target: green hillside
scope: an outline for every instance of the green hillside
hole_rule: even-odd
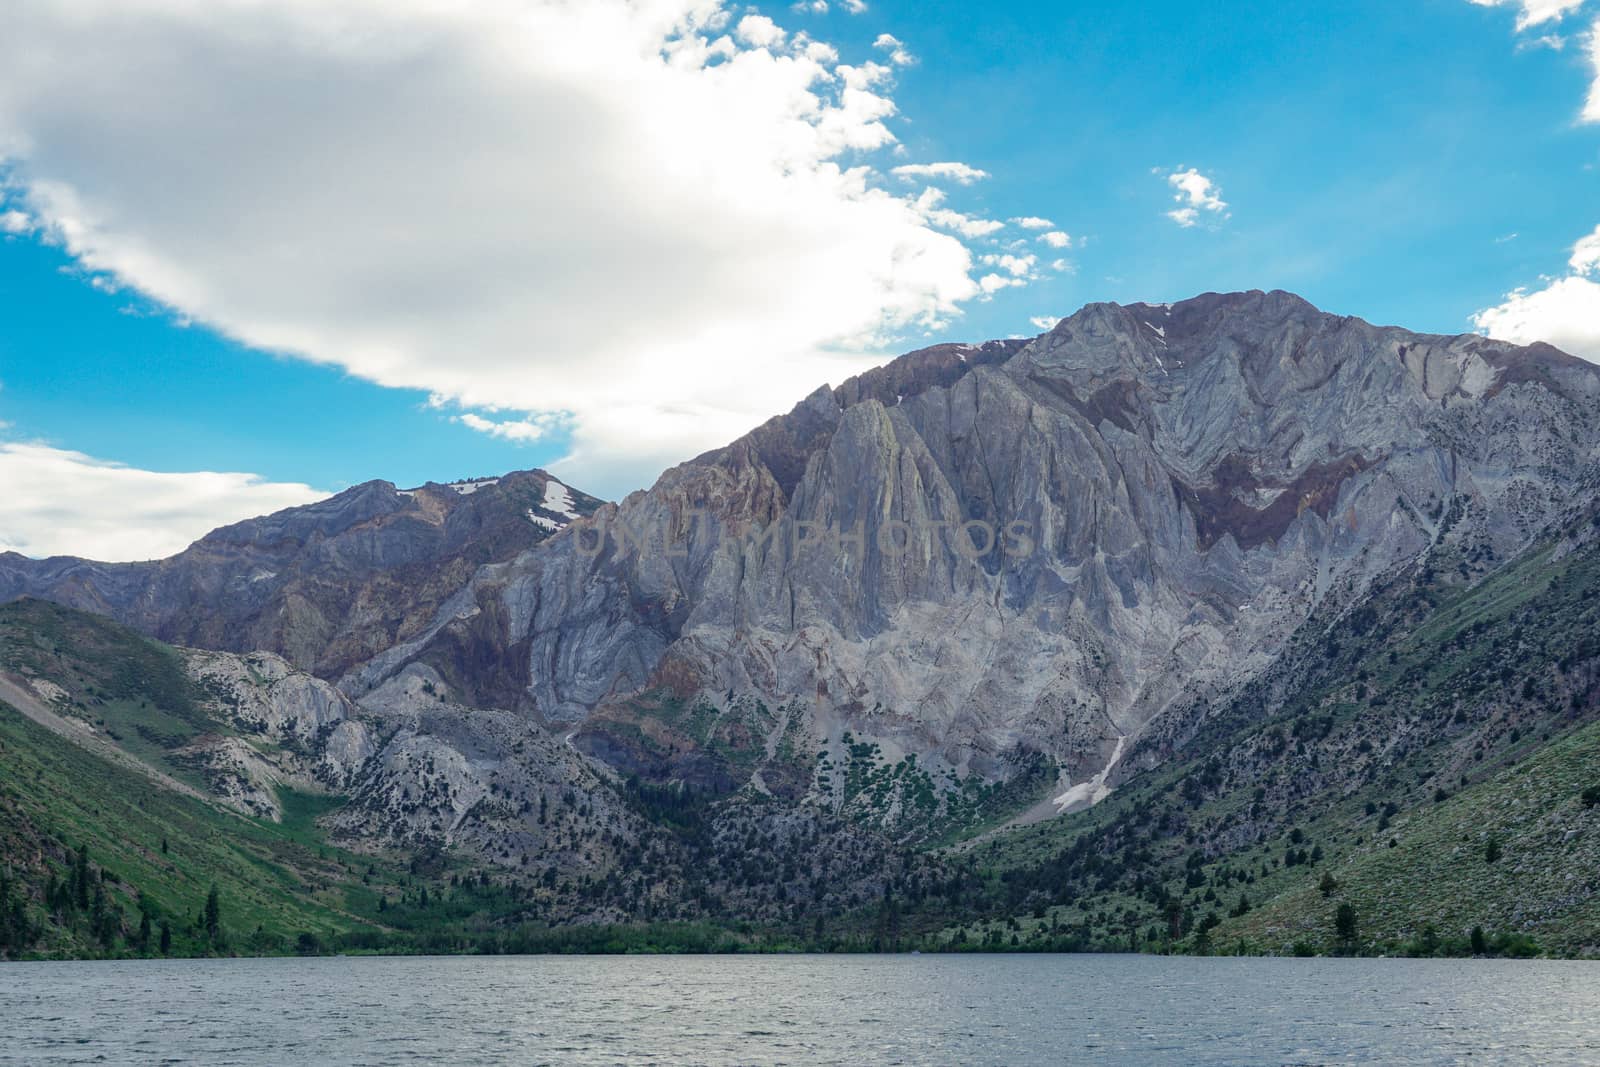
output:
[[[15,675],[50,678],[76,695],[71,712],[90,724],[124,750],[190,784],[203,785],[189,768],[170,758],[170,752],[206,732],[225,729],[203,714],[196,689],[175,651],[104,618],[31,598],[0,605],[0,668]]]
[[[1547,745],[1525,761],[1442,801],[1396,814],[1385,833],[1364,832],[1364,813],[1340,813],[1321,822],[1337,860],[1324,864],[1323,877],[1302,877],[1249,915],[1222,923],[1213,939],[1224,946],[1238,939],[1267,950],[1334,952],[1356,950],[1429,954],[1472,951],[1472,929],[1484,932],[1479,946],[1514,952],[1541,949],[1555,954],[1600,956],[1600,724],[1591,724]],[[1349,906],[1353,936],[1340,938],[1335,921],[1341,906]]]
[[[281,951],[294,946],[303,933],[320,938],[372,925],[348,910],[359,901],[363,862],[323,845],[309,822],[317,801],[307,797],[290,806],[299,816],[278,827],[227,813],[109,762],[29,721],[8,705],[0,704],[0,870],[6,877],[7,940],[0,947],[14,953],[85,956],[159,952],[162,927],[169,929],[169,953],[180,954],[237,951]],[[220,917],[215,929],[206,927],[205,905],[212,885],[217,889]]]

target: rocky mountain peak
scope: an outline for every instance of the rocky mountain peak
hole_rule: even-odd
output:
[[[1108,764],[1175,703],[1233,685],[1271,661],[1283,639],[1315,612],[1358,600],[1371,581],[1437,551],[1506,557],[1586,489],[1569,471],[1594,468],[1600,432],[1591,410],[1569,398],[1593,373],[1477,338],[1436,338],[1322,313],[1289,293],[1209,294],[1173,305],[1090,305],[1033,341],[926,348],[805,401],[730,445],[669,471],[652,490],[624,500],[612,518],[660,542],[607,541],[598,553],[579,552],[568,535],[473,580],[471,619],[441,619],[412,646],[374,661],[346,680],[351,693],[379,688],[420,660],[468,703],[511,700],[532,716],[576,728],[575,743],[629,773],[737,785],[755,764],[767,783],[793,776],[770,762],[791,729],[827,748],[847,733],[936,772],[1005,779],[1035,755],[1078,776],[1115,780]],[[922,538],[909,553],[889,553],[878,537],[890,526],[930,533],[972,522],[1025,524],[1031,551],[964,556],[945,533]],[[860,533],[803,551],[794,546],[817,530]],[[1500,367],[1551,367],[1510,384]],[[492,688],[472,664],[496,663]],[[697,510],[716,519],[711,529],[693,525]]]

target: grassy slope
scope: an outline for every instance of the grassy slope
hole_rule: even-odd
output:
[[[1264,888],[1274,895],[1267,907],[1223,923],[1214,936],[1223,945],[1238,939],[1278,952],[1295,943],[1320,951],[1416,949],[1424,939],[1445,951],[1463,948],[1473,925],[1492,934],[1524,933],[1551,953],[1600,954],[1600,814],[1580,800],[1583,790],[1600,785],[1600,727],[1593,720],[1593,662],[1600,637],[1600,554],[1592,544],[1560,559],[1546,546],[1470,587],[1449,592],[1413,626],[1399,629],[1354,658],[1352,674],[1368,673],[1369,697],[1340,708],[1348,720],[1373,715],[1402,729],[1421,721],[1450,719],[1435,742],[1403,747],[1396,762],[1329,804],[1304,824],[1306,837],[1321,842],[1332,863],[1286,869]],[[1354,907],[1358,932],[1353,944],[1342,943],[1333,932],[1333,916],[1340,903]],[[1332,685],[1304,696],[1307,708],[1351,700],[1346,686]],[[1289,846],[1279,838],[1246,855],[1252,863]],[[1340,886],[1328,894],[1317,889],[1327,872]],[[1398,810],[1386,821],[1368,807],[1392,805]],[[1493,864],[1485,858],[1492,838],[1503,855]]]
[[[365,924],[346,913],[346,898],[355,860],[327,848],[307,819],[289,820],[281,827],[249,820],[177,793],[47,731],[0,704],[0,830],[9,869],[33,902],[35,923],[45,931],[33,951],[62,954],[129,951],[143,910],[172,928],[174,952],[210,951],[220,946],[193,926],[214,883],[223,902],[225,939],[232,948],[271,950],[307,932],[322,937]],[[101,736],[171,776],[203,788],[204,782],[171,752],[202,734],[226,729],[208,716],[175,651],[104,619],[33,599],[0,605],[0,666],[15,675],[50,678],[77,696],[68,712],[94,725]],[[87,844],[92,866],[114,876],[104,881],[110,908],[122,910],[121,936],[94,936],[81,914],[45,906],[44,890],[52,876],[67,878],[73,853]],[[289,799],[295,813],[317,802]]]
[[[1338,905],[1350,904],[1357,918],[1357,942],[1369,950],[1400,951],[1421,947],[1430,926],[1442,949],[1463,947],[1476,925],[1492,936],[1521,932],[1544,950],[1566,955],[1600,955],[1600,805],[1586,805],[1580,796],[1600,782],[1600,724],[1591,724],[1549,744],[1525,761],[1442,801],[1398,814],[1386,834],[1362,834],[1362,821],[1339,812],[1323,822],[1336,860],[1326,866],[1338,886],[1324,895],[1310,877],[1297,878],[1265,906],[1219,927],[1214,939],[1225,946],[1239,939],[1268,950],[1291,951],[1296,943],[1322,951],[1340,951],[1332,920]],[[1488,861],[1491,840],[1499,844],[1499,859]]]
[[[163,919],[172,926],[175,953],[193,953],[214,947],[193,928],[212,884],[217,885],[223,906],[223,923],[233,949],[280,949],[304,930],[323,936],[369,924],[347,913],[347,891],[360,877],[359,860],[309,842],[317,837],[300,821],[277,826],[236,816],[162,787],[140,775],[111,764],[32,723],[7,705],[0,704],[0,849],[14,878],[29,889],[31,917],[46,929],[35,950],[50,955],[76,955],[129,950],[128,937],[137,930],[142,892],[158,926]],[[51,876],[68,877],[73,851],[87,844],[92,865],[115,876],[106,883],[111,904],[123,910],[123,937],[109,945],[89,936],[73,916],[47,916],[41,892]]]
[[[85,720],[120,747],[161,770],[201,788],[205,785],[194,771],[171,757],[170,752],[204,733],[224,729],[204,714],[198,693],[174,650],[103,618],[34,599],[25,599],[0,605],[0,668],[19,676],[37,676],[53,680],[78,696],[68,713]]]

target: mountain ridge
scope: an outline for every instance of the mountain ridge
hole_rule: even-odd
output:
[[[319,502],[220,527],[167,560],[107,564],[66,556],[33,561],[14,553],[0,554],[0,601],[31,594],[111,616],[167,641],[232,651],[267,650],[283,654],[297,665],[334,675],[399,639],[479,565],[511,557],[600,503],[537,470],[451,485],[432,483],[404,491],[381,479],[365,482]],[[561,490],[547,498],[548,485]]]

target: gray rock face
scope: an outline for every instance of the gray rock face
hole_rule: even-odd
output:
[[[1448,542],[1488,562],[1510,556],[1552,519],[1596,491],[1600,441],[1600,372],[1543,345],[1524,349],[1474,336],[1431,337],[1324,314],[1289,293],[1210,295],[1171,306],[1090,305],[1031,343],[927,349],[837,389],[825,389],[736,443],[667,472],[655,485],[510,561],[484,567],[414,640],[346,674],[341,687],[359,697],[414,663],[428,663],[462,705],[504,704],[505,677],[520,676],[517,710],[575,731],[580,748],[672,778],[698,775],[708,754],[743,775],[751,752],[765,783],[774,764],[839,751],[846,732],[932,774],[1007,779],[1029,752],[1058,763],[1064,787],[1096,776],[1176,700],[1232,687],[1262,668],[1309,614],[1355,602],[1372,581]],[[750,697],[770,708],[805,708],[799,741],[789,716],[744,720],[738,738],[715,733]],[[1027,534],[984,553],[950,536],[973,519]]]
[[[209,696],[213,714],[244,734],[259,737],[295,756],[274,775],[254,775],[265,780],[309,783],[315,788],[346,789],[376,750],[371,728],[358,720],[359,709],[332,685],[292,667],[286,660],[270,652],[255,652],[244,655],[183,649],[188,672]],[[248,745],[242,751],[236,747],[226,761],[244,778],[251,777]]]
[[[264,651],[246,654],[180,649],[186,671],[204,697],[205,710],[224,729],[205,733],[174,755],[198,771],[214,796],[243,813],[278,821],[283,817],[279,789],[285,786],[307,792],[341,791],[350,788],[367,768],[376,749],[372,729],[359,719],[360,709],[330,684],[292,667],[281,657]]]
[[[525,717],[508,712],[462,707],[442,699],[440,678],[424,665],[414,663],[357,704],[328,683],[292,667],[280,656],[264,652],[242,654],[181,649],[187,672],[206,696],[206,711],[229,731],[208,732],[174,755],[200,773],[213,796],[240,812],[278,822],[282,817],[280,787],[348,797],[331,824],[336,835],[351,847],[463,846],[492,862],[534,874],[555,866],[564,871],[598,869],[611,859],[607,845],[632,841],[638,820],[600,780],[605,771]]]

